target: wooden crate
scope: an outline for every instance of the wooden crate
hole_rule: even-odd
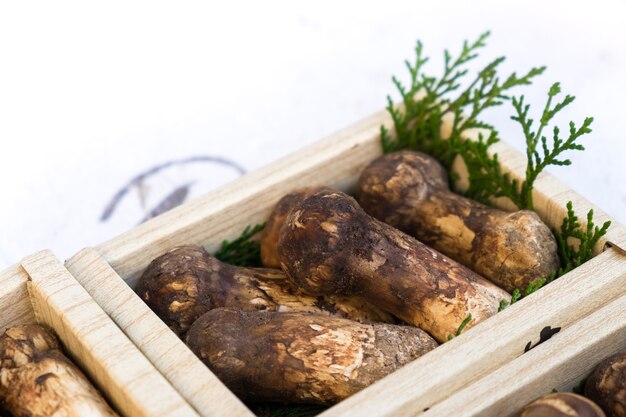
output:
[[[42,251],[27,257],[18,264],[0,273],[0,331],[15,325],[33,323],[42,323],[52,327],[69,355],[101,391],[110,403],[124,416],[160,417],[199,416],[196,412],[152,365],[54,256],[50,251]]]
[[[438,404],[421,416],[426,417],[444,416],[471,417],[506,417],[516,415],[524,405],[556,389],[560,391],[569,391],[590,374],[597,364],[607,357],[626,349],[626,294],[625,294],[556,335],[548,341],[453,395],[446,400]]]
[[[223,239],[231,239],[239,235],[244,226],[266,220],[275,203],[287,192],[303,186],[328,185],[347,191],[353,190],[362,169],[380,153],[379,128],[381,124],[390,125],[390,119],[384,111],[287,157],[173,210],[94,248],[85,249],[67,261],[66,266],[94,298],[166,377],[203,416],[248,416],[252,415],[147,307],[132,290],[150,261],[172,247],[181,244],[201,244],[213,252]],[[445,344],[363,391],[324,412],[323,416],[396,416],[413,415],[435,405],[463,387],[523,354],[526,344],[538,342],[541,330],[549,326],[566,328],[626,292],[626,256],[621,248],[626,248],[626,230],[614,221],[608,234],[597,247],[598,257],[450,342]],[[566,214],[565,205],[571,199],[578,214],[594,209],[596,223],[609,219],[606,215],[549,174],[542,174],[536,182],[533,197],[538,214],[551,227],[558,228]],[[503,170],[518,179],[525,171],[525,157],[508,145],[500,143],[492,147],[499,155]]]

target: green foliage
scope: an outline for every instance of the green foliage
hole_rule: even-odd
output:
[[[461,334],[463,330],[472,319],[472,317],[470,313],[463,321],[459,326],[457,330],[454,335],[449,334],[447,338],[449,340],[448,341],[453,339],[453,338],[458,336],[461,335]]]
[[[416,48],[416,58],[414,62],[405,61],[411,78],[407,88],[395,76],[392,81],[402,98],[402,107],[395,106],[392,98],[388,97],[388,110],[394,123],[394,135],[381,125],[381,139],[383,151],[387,153],[403,149],[417,150],[430,154],[441,162],[451,175],[453,161],[458,154],[463,158],[469,171],[470,187],[466,195],[486,203],[490,197],[506,196],[518,202],[518,184],[507,175],[502,173],[496,155],[491,156],[488,152],[489,147],[500,140],[494,127],[478,118],[485,110],[498,106],[508,99],[507,92],[514,87],[531,84],[533,78],[541,74],[546,67],[533,68],[521,77],[514,72],[502,81],[496,71],[505,60],[504,56],[497,58],[482,68],[465,88],[461,90],[461,83],[468,71],[467,64],[476,58],[478,50],[484,47],[490,32],[485,32],[473,43],[464,42],[461,52],[455,58],[446,50],[444,54],[444,71],[440,78],[425,74],[424,66],[429,60],[423,54],[423,45],[418,41]],[[464,139],[464,133],[470,128],[479,128],[488,133],[475,142]],[[452,117],[451,133],[442,137],[442,128],[446,117]]]
[[[559,250],[559,255],[562,267],[557,273],[557,276],[561,276],[591,259],[593,256],[593,249],[598,242],[607,232],[611,222],[607,221],[599,228],[593,221],[593,210],[589,210],[587,214],[586,230],[584,229],[574,211],[571,200],[567,205],[567,215],[564,219],[561,228],[560,234],[557,235],[557,242]]]
[[[232,241],[224,240],[220,248],[214,255],[218,260],[237,266],[258,267],[262,266],[260,255],[260,245],[258,241],[253,239],[257,234],[263,230],[265,223],[253,226],[247,225],[239,237]]]
[[[521,297],[522,295],[520,290],[519,289],[515,289],[511,295],[511,300],[509,301],[501,300],[499,305],[498,312],[503,311],[504,309],[518,301]]]
[[[533,119],[529,118],[530,105],[526,104],[523,94],[520,98],[507,96],[508,91],[516,86],[530,85],[535,77],[543,73],[546,67],[535,67],[520,77],[514,73],[503,79],[496,73],[504,57],[497,58],[482,68],[465,88],[461,88],[464,77],[468,74],[467,64],[477,57],[490,33],[486,31],[473,44],[466,41],[455,59],[448,51],[444,51],[444,70],[439,78],[425,73],[424,68],[429,59],[424,56],[422,43],[418,42],[415,50],[416,58],[414,62],[405,61],[411,80],[407,88],[394,76],[393,82],[402,99],[401,106],[396,106],[389,96],[387,108],[394,123],[394,133],[390,132],[385,126],[381,126],[381,142],[384,153],[407,149],[424,152],[438,159],[446,168],[453,184],[458,180],[451,168],[456,157],[462,157],[468,170],[469,187],[465,193],[469,197],[486,204],[499,197],[507,197],[520,209],[533,209],[532,191],[537,177],[549,166],[571,165],[571,161],[562,156],[565,151],[581,151],[585,149],[577,140],[591,132],[590,126],[594,119],[587,117],[579,127],[570,121],[568,138],[562,137],[558,126],[553,126],[551,145],[543,134],[558,113],[574,101],[574,97],[569,95],[553,104],[561,90],[559,83],[553,84],[548,92],[548,97],[539,121],[537,130],[533,130]],[[600,228],[592,224],[593,211],[588,212],[586,231],[575,216],[570,201],[560,234],[556,234],[561,265],[560,270],[548,277],[543,277],[523,290],[514,290],[511,301],[502,301],[499,307],[500,311],[585,262],[593,256],[593,247],[606,232],[611,222],[606,223]],[[485,110],[499,105],[510,100],[516,113],[511,118],[520,124],[526,143],[527,166],[524,180],[520,183],[501,170],[497,154],[491,154],[488,149],[500,140],[497,129],[480,118]],[[471,128],[479,128],[481,132],[476,140],[467,140],[464,134]],[[444,119],[452,119],[449,135],[442,135]],[[572,243],[578,241],[579,247]]]
[[[393,82],[402,99],[401,106],[396,106],[389,96],[387,108],[392,118],[395,132],[391,133],[385,126],[381,126],[381,142],[384,153],[407,149],[425,152],[439,160],[447,169],[453,182],[457,180],[452,170],[452,165],[456,157],[462,157],[468,170],[469,187],[464,194],[478,201],[488,204],[493,197],[507,197],[520,209],[533,209],[532,192],[535,181],[541,172],[550,165],[570,165],[571,161],[560,156],[565,152],[572,150],[584,150],[584,146],[577,142],[582,136],[591,132],[590,126],[594,118],[586,118],[578,129],[573,121],[569,125],[569,136],[562,139],[559,127],[554,125],[551,146],[542,134],[558,112],[574,101],[575,97],[568,95],[561,101],[553,105],[553,101],[561,92],[559,82],[552,85],[536,131],[532,130],[533,120],[528,117],[530,106],[525,104],[523,95],[518,98],[506,95],[512,88],[531,84],[534,78],[544,72],[545,67],[534,67],[521,77],[513,73],[501,81],[497,71],[505,58],[500,56],[482,68],[465,88],[461,89],[462,83],[468,72],[467,64],[476,58],[480,49],[484,47],[490,32],[485,32],[473,43],[464,42],[461,52],[454,59],[448,51],[444,51],[444,70],[439,78],[426,74],[423,69],[429,58],[424,56],[422,43],[418,42],[415,50],[416,58],[413,63],[405,61],[411,79],[408,87],[394,77]],[[496,127],[479,118],[485,110],[498,106],[510,99],[516,114],[511,118],[520,124],[526,141],[526,152],[528,160],[525,179],[521,184],[501,171],[497,154],[490,155],[489,148],[500,140]],[[464,134],[471,128],[481,128],[478,140],[466,140]],[[452,118],[449,136],[442,136],[444,118]]]
[[[520,123],[526,142],[527,165],[525,179],[521,187],[521,198],[517,207],[529,209],[533,209],[532,191],[536,178],[549,165],[563,166],[572,164],[569,159],[559,159],[562,153],[569,150],[585,150],[584,146],[576,142],[581,136],[592,132],[590,126],[594,119],[590,117],[586,118],[580,127],[576,128],[575,123],[570,120],[569,129],[569,136],[565,139],[561,138],[558,126],[553,126],[553,135],[551,148],[548,144],[546,137],[541,134],[557,113],[574,101],[575,97],[568,95],[561,101],[552,106],[552,101],[561,91],[559,83],[554,83],[549,90],[547,101],[540,119],[539,127],[536,131],[532,131],[533,120],[528,117],[530,105],[524,103],[524,96],[512,98],[512,104],[516,112],[511,118]],[[541,143],[541,153],[537,150]]]

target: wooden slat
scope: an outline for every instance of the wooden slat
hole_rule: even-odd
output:
[[[567,390],[576,385],[589,374],[600,361],[626,348],[626,294],[558,334],[548,341],[475,383],[467,387],[422,415],[424,417],[453,416],[458,417],[504,417],[516,415],[523,406],[555,389],[560,390]]]
[[[2,334],[7,327],[23,324],[31,323],[35,321],[32,307],[29,298],[26,284],[28,280],[28,275],[21,265],[17,264],[8,268],[0,273],[0,334]]]
[[[198,415],[192,408],[139,351],[53,255],[48,251],[42,251],[26,258],[20,263],[28,275],[28,286],[36,319],[52,327],[74,359],[107,395],[116,408],[126,416],[157,417],[197,417]]]
[[[211,372],[186,346],[143,302],[115,272],[99,254],[91,249],[84,249],[66,263],[67,268],[104,310],[139,348],[161,373],[171,382],[202,416],[207,417],[229,416],[234,417],[254,417],[253,413],[233,394]]]

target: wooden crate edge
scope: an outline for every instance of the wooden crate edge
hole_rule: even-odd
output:
[[[41,251],[24,258],[20,263],[28,275],[27,285],[33,307],[35,318],[53,328],[77,362],[97,383],[118,410],[128,416],[165,417],[183,416],[198,417],[194,411],[151,365],[64,267],[50,251]]]
[[[204,417],[230,416],[235,417],[254,417],[254,415],[187,347],[149,308],[94,249],[85,248],[65,262],[66,267],[76,279],[154,366],[185,399]]]
[[[554,389],[567,389],[577,384],[582,378],[586,377],[601,360],[622,349],[626,349],[626,295],[623,295],[570,327],[533,351],[516,359],[462,390],[422,415],[432,417],[444,415],[453,415],[471,417],[491,417],[512,415],[528,403],[541,396],[549,393]]]

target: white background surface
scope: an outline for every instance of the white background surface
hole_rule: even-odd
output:
[[[554,170],[561,179],[622,222],[626,222],[626,182],[623,175],[626,158],[626,1],[471,1],[423,2],[419,1],[213,2],[2,2],[0,8],[0,174],[2,197],[0,208],[0,268],[37,249],[50,248],[64,259],[84,246],[95,245],[137,224],[168,192],[190,182],[192,197],[238,176],[233,169],[203,163],[165,170],[128,194],[107,223],[99,221],[103,211],[115,193],[138,174],[167,161],[201,155],[226,157],[250,171],[381,109],[391,88],[391,74],[404,75],[403,59],[411,58],[415,41],[421,39],[432,59],[431,72],[438,73],[442,48],[459,49],[462,40],[491,29],[492,37],[480,63],[499,55],[508,56],[503,72],[547,64],[548,72],[525,94],[537,108],[541,107],[549,84],[557,80],[577,99],[565,117],[581,122],[585,115],[595,115],[594,133],[585,140],[587,152],[572,156],[575,165]],[[507,140],[522,148],[519,129],[509,120],[510,106],[488,114]]]

